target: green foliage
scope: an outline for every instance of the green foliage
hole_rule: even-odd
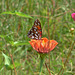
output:
[[[67,58],[68,52],[70,51],[71,43],[73,43],[75,39],[75,23],[72,18],[71,15],[75,10],[75,1],[73,0],[37,0],[0,0],[0,75],[4,75],[3,74],[7,75],[14,74],[9,70],[14,70],[14,67],[10,56],[8,50],[9,50],[13,57],[14,63],[17,71],[17,75],[37,75],[39,74],[39,70],[40,58],[38,54],[35,50],[33,50],[29,43],[30,40],[27,35],[28,32],[31,28],[34,23],[35,19],[39,18],[38,19],[40,20],[42,28],[42,37],[46,37],[49,38],[48,35],[48,16],[49,18],[49,31],[51,41],[53,39],[57,41],[58,43],[57,47],[52,51],[50,53],[50,64],[49,61],[49,53],[47,57],[46,55],[45,61],[48,67],[49,67],[49,63],[51,67],[50,72],[51,70],[51,74],[56,75],[58,74],[62,66],[63,68],[64,64],[64,63]],[[63,75],[74,75],[75,71],[75,67],[74,69],[75,63],[75,53],[74,48],[75,50],[75,44],[74,46],[67,64],[64,71]],[[49,75],[49,73],[45,65],[43,65],[42,71],[42,75]],[[71,30],[71,28],[74,28],[74,31]],[[48,9],[49,11],[49,16],[48,13]]]
[[[5,60],[5,65],[10,65],[11,58],[6,55],[3,53],[1,54],[4,56]]]
[[[21,17],[32,18],[32,17],[23,13],[19,12],[15,11],[17,12],[13,12],[7,11],[9,12],[2,12],[0,15],[7,15],[5,14],[17,15]]]
[[[5,64],[4,62],[5,67],[9,70],[14,69],[14,67],[11,61],[11,58],[6,55],[3,53],[1,54],[3,55],[5,59]],[[21,64],[17,62],[13,63],[15,64],[15,67],[17,67],[21,65]]]

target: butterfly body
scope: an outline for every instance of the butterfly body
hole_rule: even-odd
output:
[[[28,37],[32,39],[41,39],[42,35],[41,23],[40,22],[38,19],[36,19],[33,26],[32,27],[28,33]]]

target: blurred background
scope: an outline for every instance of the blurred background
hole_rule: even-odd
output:
[[[12,63],[10,55],[12,55],[13,60],[16,68],[17,74],[18,75],[38,75],[39,73],[40,62],[40,58],[37,52],[34,50],[33,49],[29,43],[30,39],[27,35],[29,30],[30,30],[33,25],[35,20],[38,19],[40,20],[42,28],[42,37],[45,37],[52,40],[53,39],[57,41],[58,43],[58,44],[55,49],[50,52],[50,57],[49,54],[46,56],[45,61],[48,67],[50,66],[51,75],[58,75],[58,74],[63,66],[66,60],[67,59],[68,59],[68,61],[63,72],[63,75],[74,75],[75,73],[75,45],[73,45],[73,43],[75,39],[75,23],[71,16],[71,14],[75,12],[75,0],[0,0],[0,75],[14,75],[14,67]],[[49,75],[49,73],[47,69],[45,64],[43,64],[42,75]],[[69,56],[69,60],[68,58],[68,53],[71,51],[70,55]],[[50,64],[49,61],[49,57],[50,59]],[[60,75],[62,75],[61,73]]]

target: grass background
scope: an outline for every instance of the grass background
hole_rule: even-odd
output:
[[[39,19],[41,23],[42,29],[42,37],[44,37],[49,38],[48,34],[49,35],[51,40],[53,39],[57,41],[58,43],[57,47],[52,51],[50,52],[50,64],[49,62],[49,53],[47,57],[46,55],[45,61],[48,67],[49,67],[49,63],[51,67],[50,69],[51,73],[51,75],[58,75],[58,74],[60,70],[63,66],[65,61],[66,60],[71,47],[73,42],[74,42],[75,38],[75,30],[72,31],[71,28],[75,28],[75,23],[71,16],[71,14],[75,12],[75,0],[0,0],[0,75],[14,75],[14,68],[12,63],[11,65],[11,59],[9,58],[10,56],[8,50],[9,50],[11,54],[12,54],[16,69],[17,73],[17,75],[37,75],[39,74],[39,70],[40,58],[37,52],[34,50],[32,48],[28,41],[30,40],[27,35],[28,31],[30,30],[34,23],[35,19]],[[72,50],[68,61],[65,68],[63,75],[74,75],[75,73],[75,44]],[[49,75],[49,73],[45,65],[46,64],[43,64],[42,75]],[[61,75],[63,73],[59,74]],[[48,26],[49,24],[49,28]],[[49,29],[49,33],[48,31]]]

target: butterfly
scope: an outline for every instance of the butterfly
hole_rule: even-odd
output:
[[[28,37],[32,39],[41,39],[42,35],[41,23],[40,22],[37,18],[34,22],[34,24],[31,29],[30,29],[28,33]]]

